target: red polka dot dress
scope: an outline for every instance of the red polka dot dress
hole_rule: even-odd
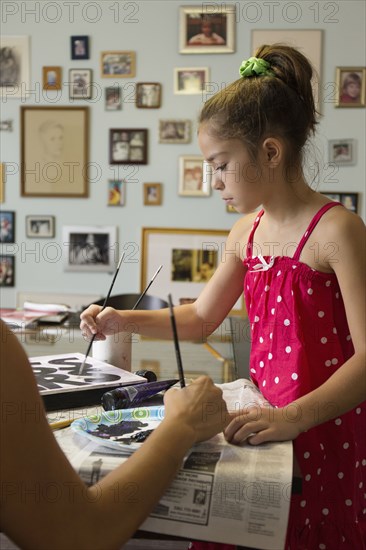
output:
[[[353,355],[354,351],[340,289],[335,275],[318,271],[300,261],[301,251],[317,223],[328,209],[340,204],[332,202],[323,206],[312,220],[293,257],[252,257],[254,233],[265,211],[260,212],[255,221],[248,241],[247,256],[244,261],[247,270],[244,282],[244,292],[251,329],[251,347],[250,370],[252,379],[269,402],[276,407],[283,407],[320,386]],[[366,402],[351,411],[301,434],[294,442],[294,450],[303,475],[303,493],[292,498],[285,550],[314,550],[318,549],[337,550],[366,550]],[[336,408],[336,404],[329,403],[329,407]],[[319,411],[314,410],[314,419]]]

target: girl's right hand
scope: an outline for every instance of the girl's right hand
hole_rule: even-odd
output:
[[[114,334],[121,331],[121,318],[117,310],[107,306],[103,311],[101,306],[93,304],[82,312],[80,316],[81,320],[80,327],[83,337],[89,341],[94,335],[96,340],[105,340],[106,336]]]

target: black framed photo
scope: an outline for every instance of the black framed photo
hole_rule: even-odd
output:
[[[110,164],[147,164],[147,156],[148,134],[147,129],[110,129]]]
[[[121,87],[105,87],[105,111],[114,111],[122,109],[122,98]]]
[[[326,196],[332,200],[339,202],[349,210],[355,213],[359,212],[358,211],[358,193],[348,193],[340,192],[326,191],[321,193]]]
[[[0,243],[15,243],[15,211],[0,211]]]
[[[11,255],[0,255],[0,287],[15,287],[15,256]]]
[[[80,36],[71,36],[71,59],[75,60],[79,60],[89,59],[89,37],[84,35]]]
[[[154,82],[142,82],[136,84],[136,108],[159,108],[161,105],[161,84]]]
[[[27,215],[26,218],[26,236],[29,238],[53,238],[55,235],[55,216],[39,215]]]
[[[91,99],[92,95],[92,69],[69,69],[69,99]]]

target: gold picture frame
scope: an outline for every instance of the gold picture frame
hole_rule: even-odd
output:
[[[133,51],[101,51],[101,76],[104,78],[122,78],[135,77],[136,69],[136,53]]]
[[[336,67],[336,101],[335,106],[345,108],[365,108],[366,104],[366,67]]]
[[[143,189],[144,197],[144,206],[160,206],[162,203],[162,183],[144,183]]]
[[[229,231],[228,230],[160,228],[143,227],[142,232],[141,285],[141,289],[144,289],[153,276],[160,264],[163,268],[154,282],[154,295],[165,300],[171,292],[173,304],[178,305],[182,299],[196,299],[213,273],[220,263]],[[230,314],[237,315],[243,315],[245,311],[244,307],[243,296],[240,295]]]

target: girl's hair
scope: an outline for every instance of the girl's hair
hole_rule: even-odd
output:
[[[280,44],[260,46],[254,56],[263,59],[269,63],[274,76],[257,76],[240,78],[232,83],[209,99],[203,106],[199,119],[199,124],[209,123],[209,131],[223,139],[241,139],[254,159],[261,143],[268,136],[283,138],[287,146],[287,163],[293,164],[301,161],[303,148],[307,140],[315,130],[317,112],[315,108],[311,82],[313,70],[308,59],[295,48]]]

